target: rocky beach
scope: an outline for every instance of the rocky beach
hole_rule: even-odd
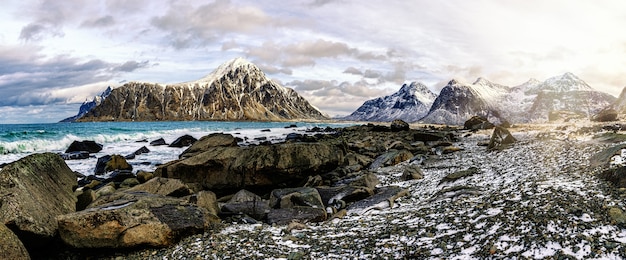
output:
[[[153,172],[128,170],[125,156],[112,155],[102,160],[103,174],[78,176],[69,169],[60,155],[51,153],[35,154],[4,166],[1,171],[3,232],[3,257],[19,258],[74,259],[92,258],[115,259],[352,259],[390,258],[399,259],[444,258],[454,259],[511,258],[590,258],[619,259],[626,255],[626,222],[621,154],[625,137],[621,124],[580,122],[537,125],[512,125],[509,129],[477,121],[460,127],[408,124],[398,120],[391,123],[296,131],[274,140],[242,140],[228,134],[216,133],[194,140],[184,141],[177,160],[162,164]]]

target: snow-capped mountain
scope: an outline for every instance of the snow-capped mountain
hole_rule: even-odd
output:
[[[367,101],[354,112],[348,116],[343,118],[344,120],[363,121],[390,121],[399,119],[410,122],[417,121],[426,115],[437,96],[423,84],[418,82],[413,82],[410,84],[404,84],[399,91],[391,95],[377,98]]]
[[[549,78],[542,83],[531,87],[527,87],[526,93],[527,95],[538,94],[542,91],[562,92],[575,91],[595,91],[586,82],[582,80],[572,73],[568,72],[562,75]]]
[[[98,105],[101,104],[104,99],[105,99],[110,95],[112,90],[110,86],[108,86],[106,90],[101,93],[100,95],[94,96],[92,100],[83,102],[80,107],[77,115],[61,120],[60,122],[75,122],[77,119],[82,117]]]
[[[242,58],[238,58],[223,64],[210,74],[200,80],[169,85],[140,82],[132,82],[112,90],[110,96],[80,119],[78,121],[133,121],[190,120],[236,120],[277,121],[297,119],[327,119],[324,115],[293,90],[279,85],[270,79],[255,65]]]
[[[501,102],[510,91],[509,87],[493,83],[483,78],[479,78],[472,84],[463,83],[453,79],[443,88],[426,116],[420,120],[426,123],[461,125],[467,120],[473,116],[477,115],[486,117],[493,122],[499,122],[501,119]]]
[[[623,115],[624,114],[626,114],[626,87],[624,87],[621,92],[618,98],[611,104],[611,108],[615,109],[619,113]]]

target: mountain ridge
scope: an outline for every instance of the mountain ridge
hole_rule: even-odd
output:
[[[76,121],[178,121],[201,120],[238,121],[276,121],[299,120],[324,120],[328,118],[292,89],[282,86],[271,80],[255,65],[242,58],[236,58],[221,65],[208,75],[198,80],[164,85],[156,83],[130,82],[112,90],[110,95],[100,104],[81,117]]]

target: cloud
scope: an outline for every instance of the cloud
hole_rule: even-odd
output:
[[[350,68],[346,68],[343,72],[344,73],[355,75],[363,75],[363,72],[358,69],[353,67],[348,67]]]
[[[108,62],[98,59],[85,60],[67,55],[60,55],[48,57],[39,53],[42,48],[21,46],[0,46],[0,97],[0,106],[16,106],[39,105],[72,102],[83,102],[76,100],[76,95],[84,99],[83,93],[96,93],[102,90],[87,89],[89,90],[76,91],[76,87],[84,86],[96,83],[109,81],[122,73],[131,72],[149,65],[149,61],[128,61],[120,64]]]
[[[203,5],[197,7],[182,3],[172,3],[165,15],[155,17],[151,19],[151,25],[160,30],[167,33],[166,39],[174,48],[179,49],[192,48],[206,45],[224,37],[225,35],[243,33],[263,33],[267,30],[287,24],[280,19],[272,17],[259,8],[249,5],[234,5],[228,0],[216,0],[215,2]]]
[[[112,15],[108,15],[94,19],[85,20],[81,25],[81,26],[88,27],[107,27],[111,26],[115,24],[115,20]]]
[[[22,28],[20,34],[19,39],[26,41],[26,42],[31,41],[39,41],[48,36],[55,37],[63,37],[64,35],[61,29],[54,25],[43,23],[31,23]]]

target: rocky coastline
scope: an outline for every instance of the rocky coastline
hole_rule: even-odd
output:
[[[35,154],[4,166],[0,172],[0,229],[3,258],[20,259],[82,259],[86,258],[167,259],[281,258],[285,259],[460,258],[626,257],[625,170],[621,159],[626,127],[613,123],[496,126],[481,118],[472,118],[462,127],[411,125],[399,120],[386,124],[369,124],[342,128],[312,129],[304,133],[291,133],[280,142],[240,140],[228,134],[214,133],[198,139],[183,136],[170,145],[181,149],[179,159],[159,166],[154,172],[134,171],[125,160],[149,152],[150,143],[133,154],[102,156],[93,175],[85,176],[71,171],[63,160],[79,159],[103,148],[94,142],[76,142],[63,154]],[[157,141],[150,145],[167,145]]]

